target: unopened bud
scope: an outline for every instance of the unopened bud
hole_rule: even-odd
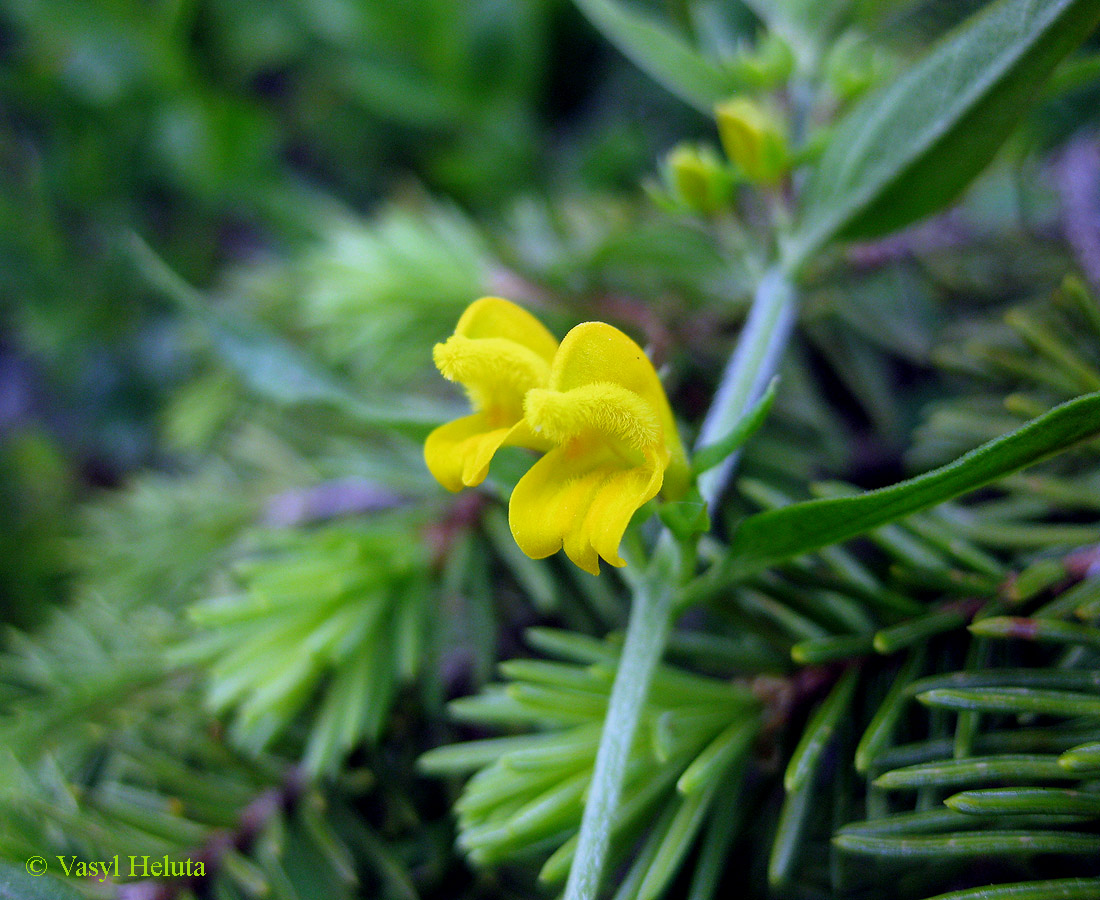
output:
[[[857,98],[887,77],[892,66],[890,60],[881,49],[872,46],[854,34],[850,33],[841,37],[834,45],[827,56],[824,65],[825,81],[835,96],[842,102],[849,102]]]
[[[778,116],[754,102],[743,98],[737,98],[718,105],[715,110],[720,139],[726,153],[751,182],[773,185],[781,179],[789,167],[788,147],[785,128]]]
[[[790,46],[784,39],[771,31],[761,37],[755,47],[745,50],[729,61],[727,65],[732,74],[745,83],[762,90],[769,90],[779,87],[787,81],[794,69],[795,59]]]
[[[712,214],[727,205],[731,197],[732,181],[727,167],[712,148],[705,146],[698,147],[681,143],[671,151],[666,160],[666,181],[675,200],[692,211],[704,214]]]

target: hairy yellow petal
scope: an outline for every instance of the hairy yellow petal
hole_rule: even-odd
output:
[[[605,381],[588,384],[566,391],[535,389],[528,391],[524,403],[525,416],[533,431],[556,443],[562,443],[589,432],[595,432],[640,451],[657,443],[662,438],[662,427],[656,410],[638,395],[617,384]]]
[[[444,378],[465,385],[475,409],[488,410],[499,407],[516,420],[522,415],[523,395],[530,389],[548,383],[550,367],[546,360],[527,347],[510,339],[501,337],[469,338],[456,334],[434,347],[433,358]]]
[[[636,511],[661,491],[664,477],[663,467],[652,458],[645,465],[613,473],[605,481],[594,497],[588,511],[585,522],[585,532],[587,539],[599,556],[616,566],[626,565],[617,552],[625,531]]]
[[[553,362],[548,388],[552,390],[567,391],[589,384],[611,382],[635,394],[654,412],[661,427],[661,442],[669,453],[665,477],[665,495],[671,498],[679,497],[688,488],[690,477],[686,456],[666,395],[655,370],[642,349],[625,334],[613,326],[599,322],[588,322],[576,326],[564,338]]]
[[[645,400],[656,405],[664,399],[664,393],[653,367],[642,349],[624,333],[613,326],[600,322],[588,322],[577,325],[566,335],[554,359],[549,388],[562,391],[597,382],[614,382],[641,396]]]
[[[529,389],[547,385],[551,361],[559,345],[551,333],[524,309],[502,298],[484,297],[470,305],[459,320],[454,335],[433,349],[433,358],[444,377],[464,385],[474,413],[433,430],[424,444],[425,462],[435,478],[451,492],[482,483],[494,454],[503,444],[516,444],[542,450],[551,446],[545,439],[535,436],[523,418],[523,397]]]
[[[619,330],[603,323],[585,323],[573,329],[559,347],[551,334],[526,311],[500,298],[485,297],[471,305],[461,317],[454,335],[434,348],[434,359],[443,376],[466,387],[474,414],[435,429],[425,443],[425,459],[434,476],[451,491],[478,484],[486,477],[493,454],[504,444],[517,444],[548,452],[516,484],[509,507],[509,521],[518,545],[528,555],[540,559],[561,550],[580,568],[598,575],[600,559],[621,567],[619,544],[633,514],[662,489],[679,494],[687,485],[688,469],[671,410],[655,370],[639,346]]]

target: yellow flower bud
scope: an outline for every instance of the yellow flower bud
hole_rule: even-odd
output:
[[[743,98],[736,98],[717,105],[715,110],[720,139],[727,155],[741,170],[749,180],[758,184],[775,185],[789,168],[788,146],[785,128],[778,116],[753,101]]]

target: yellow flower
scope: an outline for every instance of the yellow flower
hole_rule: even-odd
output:
[[[474,486],[483,482],[496,449],[507,443],[544,451],[551,445],[532,433],[523,419],[523,400],[528,391],[548,384],[552,360],[558,347],[556,339],[538,320],[517,305],[498,297],[484,297],[474,302],[461,316],[454,334],[445,342],[435,346],[432,357],[444,377],[465,386],[474,413],[434,429],[425,442],[425,461],[433,476],[447,489],[456,492],[464,486]]]
[[[466,387],[474,413],[435,429],[425,442],[425,460],[434,477],[452,492],[482,483],[496,449],[508,443],[546,452],[519,481],[511,497],[508,520],[521,551],[534,558],[544,558],[563,548],[575,565],[598,575],[600,557],[615,566],[625,565],[617,550],[633,513],[661,491],[674,498],[688,488],[689,470],[668,402],[655,371],[640,347],[618,329],[600,322],[585,323],[573,328],[560,345],[533,316],[506,300],[489,296],[473,303],[461,317],[454,335],[434,348],[434,362],[445,377]]]
[[[678,496],[686,489],[689,476],[685,456],[665,394],[654,369],[639,346],[619,330],[601,322],[579,324],[567,334],[553,359],[547,386],[528,389],[523,412],[533,434],[555,445],[520,480],[511,497],[508,520],[521,551],[534,558],[544,558],[563,548],[574,564],[593,574],[599,574],[599,557],[616,566],[625,565],[617,550],[632,515],[663,488],[667,496]]]

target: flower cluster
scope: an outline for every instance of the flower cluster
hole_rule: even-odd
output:
[[[582,569],[598,575],[600,558],[615,566],[624,565],[618,546],[634,512],[661,491],[672,498],[681,495],[688,485],[688,467],[669,404],[651,363],[636,342],[606,323],[590,322],[573,327],[560,344],[538,320],[510,301],[488,296],[473,303],[460,318],[453,336],[433,349],[435,362],[444,377],[465,386],[474,413],[435,429],[425,442],[425,460],[434,477],[452,492],[483,482],[495,451],[506,444],[526,447],[544,454],[518,482],[509,501],[509,522],[518,545],[529,557],[544,558],[563,548],[570,559]]]

